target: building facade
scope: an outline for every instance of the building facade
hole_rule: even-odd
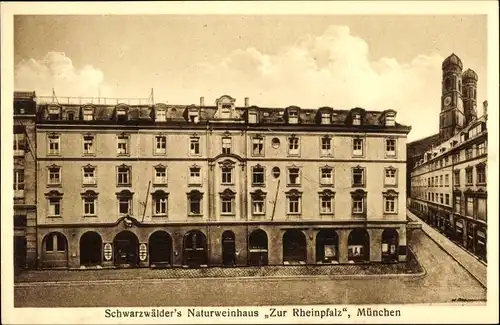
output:
[[[395,122],[396,111],[375,112],[362,109],[338,110],[328,107],[304,109],[294,106],[283,108],[250,107],[247,97],[242,107],[236,107],[234,98],[224,95],[216,100],[215,106],[206,106],[202,97],[199,105],[134,104],[116,103],[112,105],[59,103],[39,101],[37,121],[38,185],[38,266],[44,268],[68,267],[159,266],[230,266],[384,262],[405,262],[407,254],[406,184],[406,139],[410,128]]]
[[[411,185],[409,204],[410,209],[425,221],[486,262],[487,203],[487,102],[483,103],[483,116],[477,118],[476,101],[477,74],[469,69],[461,74],[462,62],[453,54],[443,62],[443,103],[440,119],[439,142],[430,144],[430,149],[424,152],[411,171]],[[442,116],[451,116],[449,121]],[[418,148],[409,143],[409,147]],[[463,98],[464,104],[459,104]]]
[[[15,92],[14,97],[13,110],[14,116],[13,141],[14,171],[13,169],[14,211],[14,265],[16,270],[35,267],[37,258],[36,253],[36,152],[36,128],[35,124],[36,110],[35,92]]]

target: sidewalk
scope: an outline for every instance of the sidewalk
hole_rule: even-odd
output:
[[[97,281],[159,279],[204,278],[224,278],[257,277],[278,278],[283,277],[314,276],[357,276],[386,275],[390,276],[419,275],[423,274],[423,269],[412,255],[408,263],[391,264],[317,265],[293,266],[274,266],[229,268],[215,267],[195,269],[173,268],[158,269],[142,268],[118,269],[97,269],[75,270],[34,270],[24,271],[15,277],[15,283],[38,282],[81,281]]]
[[[487,286],[487,266],[482,263],[469,253],[451,241],[443,235],[420,219],[407,208],[407,215],[411,221],[419,221],[422,225],[422,230],[438,245],[463,267],[479,282],[485,287]]]

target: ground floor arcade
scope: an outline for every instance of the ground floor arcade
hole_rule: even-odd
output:
[[[267,265],[329,264],[382,262],[393,263],[406,261],[407,250],[406,223],[369,223],[365,222],[337,224],[304,224],[250,223],[160,225],[144,225],[131,218],[120,219],[117,224],[97,227],[82,226],[76,227],[39,227],[39,266],[43,268],[94,266],[111,267],[116,266],[167,267],[234,266]]]
[[[412,212],[428,224],[435,228],[450,239],[484,261],[487,261],[487,252],[486,248],[487,238],[487,226],[484,222],[454,213],[448,208],[443,208],[436,205],[432,205],[422,201],[416,200],[411,200],[409,206]]]

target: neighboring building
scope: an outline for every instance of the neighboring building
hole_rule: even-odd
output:
[[[13,172],[14,182],[13,186],[14,194],[14,265],[16,270],[35,267],[36,261],[36,150],[35,122],[36,112],[36,97],[34,92],[14,92],[13,117],[14,115],[13,142],[14,168]]]
[[[71,104],[69,99],[61,99],[60,104],[39,101],[37,133],[39,171],[38,176],[38,256],[41,267],[121,266],[264,265],[376,262],[405,262],[407,254],[406,182],[406,141],[410,128],[396,123],[394,110],[379,112],[361,109],[339,110],[328,107],[304,109],[294,106],[283,108],[251,107],[246,97],[244,107],[235,107],[235,99],[225,95],[216,100],[216,106],[206,106],[201,98],[199,106],[154,104],[139,105]]]
[[[426,222],[436,227],[450,238],[482,259],[486,262],[487,186],[487,129],[486,125],[487,113],[487,102],[484,102],[483,116],[477,119],[476,100],[477,74],[469,69],[462,74],[462,62],[453,54],[443,62],[443,103],[440,119],[440,142],[432,143],[436,136],[430,136],[428,143],[410,143],[407,147],[412,149],[413,157],[419,158],[411,172],[411,187],[409,207]],[[424,145],[429,145],[430,149],[421,155]],[[463,98],[464,105],[460,104]]]

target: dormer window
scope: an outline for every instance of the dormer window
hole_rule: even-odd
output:
[[[359,114],[355,114],[354,113],[353,118],[352,124],[355,125],[361,125],[361,115]]]
[[[59,106],[50,106],[48,109],[48,116],[49,120],[59,120],[60,118],[60,116],[61,110]]]
[[[296,111],[289,111],[288,114],[288,123],[291,124],[298,124],[298,112]]]
[[[71,121],[75,120],[75,116],[74,112],[68,112],[67,115],[67,120]]]
[[[395,126],[395,114],[391,113],[385,116],[385,125],[388,126]]]
[[[126,121],[128,117],[127,114],[127,110],[124,108],[119,108],[116,113],[117,121]]]
[[[155,121],[158,122],[165,122],[166,120],[166,110],[164,109],[157,109],[155,113]]]
[[[323,112],[322,114],[321,112],[321,124],[331,124],[331,114],[327,112]]]
[[[248,123],[252,123],[253,124],[257,123],[257,113],[255,112],[249,112],[248,115]]]
[[[92,108],[85,108],[83,111],[83,120],[85,121],[89,121],[93,120],[93,112]]]
[[[191,123],[198,123],[199,121],[199,112],[197,108],[193,107],[188,109],[188,121]]]

